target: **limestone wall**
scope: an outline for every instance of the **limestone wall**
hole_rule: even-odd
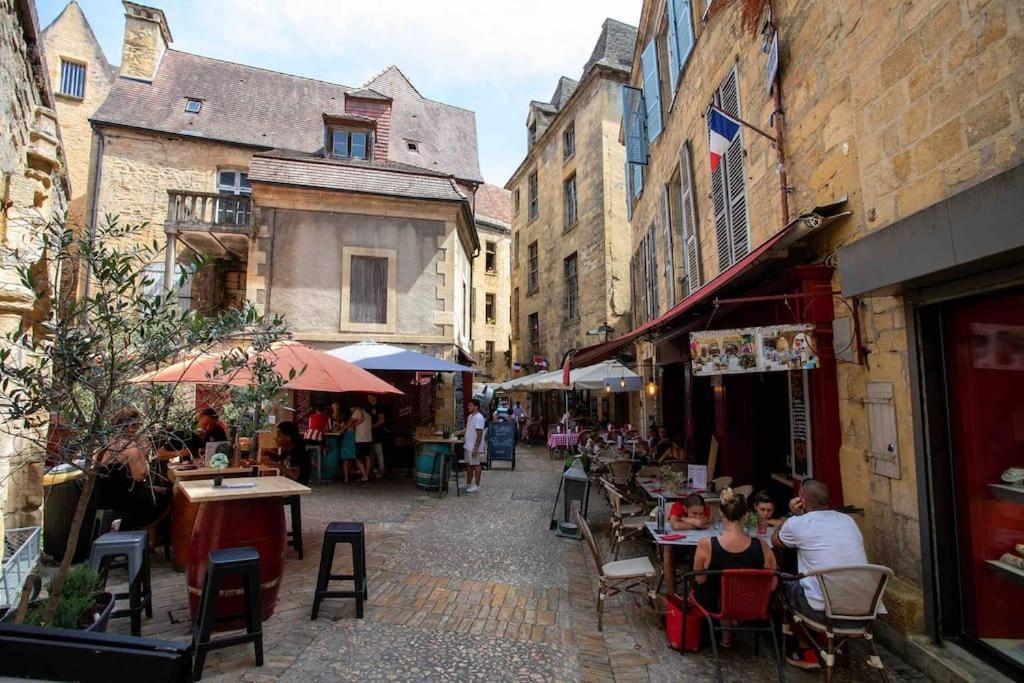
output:
[[[56,118],[42,63],[35,60],[38,43],[32,42],[39,31],[32,16],[22,13],[22,3],[12,0],[0,0],[0,119],[4,127],[0,142],[0,189],[9,205],[0,214],[0,243],[7,248],[25,247],[39,226],[64,211],[67,204],[67,186]],[[42,452],[37,446],[42,435],[19,432],[1,415],[5,428],[0,431],[0,513],[7,528],[39,524],[41,500]],[[31,313],[32,297],[20,284],[15,273],[10,268],[0,268],[0,334],[19,329]]]
[[[93,137],[91,127],[88,120],[104,101],[116,76],[116,68],[109,64],[79,5],[73,2],[43,31],[47,71],[55,93],[55,103],[67,161],[71,192],[69,207],[69,219],[78,227],[85,226]],[[83,99],[60,93],[61,60],[83,64],[87,72]]]
[[[520,192],[520,210],[512,216],[513,243],[519,234],[519,259],[512,263],[512,288],[519,288],[519,338],[514,340],[514,360],[529,363],[534,355],[546,356],[552,367],[560,362],[566,351],[592,344],[602,337],[588,337],[585,332],[606,323],[624,332],[628,325],[628,233],[622,192],[624,152],[618,141],[620,113],[619,81],[600,70],[582,84],[563,111],[532,150],[528,160],[506,187]],[[564,258],[577,253],[579,319],[565,320]],[[564,225],[564,181],[576,173],[578,222],[573,226]],[[528,246],[536,240],[539,256],[539,290],[528,293]],[[530,221],[528,177],[534,170],[538,173],[539,217]],[[564,160],[562,133],[571,122],[575,125],[575,156]],[[536,312],[540,317],[540,345],[531,347],[527,316]]]
[[[478,222],[477,227],[481,244],[481,252],[473,261],[473,287],[475,291],[473,327],[473,353],[478,368],[491,377],[486,381],[502,381],[508,377],[510,367],[506,359],[511,331],[511,284],[510,267],[511,245],[510,233]],[[494,272],[487,272],[485,260],[487,242],[494,242],[496,246],[496,260]],[[492,323],[485,318],[486,294],[493,294],[495,298],[495,316]],[[486,342],[494,342],[494,358],[489,364],[486,360]]]

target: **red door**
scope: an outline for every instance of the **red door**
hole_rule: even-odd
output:
[[[1024,620],[1020,611],[1024,604],[1024,573],[1015,578],[987,563],[1015,550],[1015,545],[1024,543],[1024,504],[1001,499],[1001,474],[1010,467],[1024,467],[1024,288],[968,299],[947,305],[944,310],[948,393],[955,495],[954,505],[962,582],[962,600],[965,632],[1017,660],[1024,652]],[[938,558],[941,564],[955,558]]]

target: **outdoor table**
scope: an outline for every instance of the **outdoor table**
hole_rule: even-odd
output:
[[[310,493],[309,488],[283,476],[263,477],[244,477],[228,480],[224,486],[214,487],[210,480],[181,481],[177,485],[189,501],[200,505],[192,533],[187,566],[187,581],[190,612],[194,623],[198,613],[209,555],[212,550],[240,547],[255,547],[260,556],[261,611],[263,621],[273,614],[282,576],[286,543],[283,498]],[[240,578],[237,582],[225,581],[217,601],[217,617],[237,615],[244,612]]]
[[[437,491],[439,495],[447,491],[449,475],[449,459],[451,459],[455,475],[457,498],[460,494],[458,486],[458,470],[454,465],[458,463],[458,449],[464,441],[457,437],[450,437],[446,439],[440,436],[415,436],[414,440],[416,453],[416,461],[426,457],[430,458],[430,466],[429,473],[431,477],[437,468],[437,457],[441,456],[442,460],[438,474],[438,487]],[[424,446],[431,444],[447,446],[447,450],[440,452],[424,452]]]
[[[549,450],[554,450],[561,447],[568,447],[577,445],[579,438],[579,433],[573,432],[555,432],[549,434],[547,443]]]
[[[649,496],[656,499],[659,495],[669,501],[675,501],[684,499],[693,493],[699,494],[704,500],[706,504],[712,504],[719,503],[720,499],[717,494],[709,493],[704,490],[695,490],[687,487],[673,488],[664,480],[660,478],[648,478],[637,478],[637,483],[644,491]]]
[[[211,479],[217,476],[235,477],[250,475],[256,466],[238,467],[230,467],[219,470],[208,467],[183,467],[168,466],[167,475],[173,487],[171,522],[171,539],[172,563],[175,571],[185,571],[187,563],[193,528],[200,506],[189,501],[180,486],[174,485],[183,481]],[[279,469],[258,465],[261,476],[279,473]]]
[[[701,539],[715,537],[721,535],[724,530],[711,528],[678,530],[671,529],[666,519],[665,532],[660,534],[656,531],[656,522],[645,522],[646,527],[655,542],[659,547],[666,546],[696,546]],[[747,531],[747,534],[753,538],[760,538],[766,541],[771,547],[771,531],[761,536],[754,528]],[[666,540],[664,536],[671,536],[682,534],[683,538],[672,540]]]

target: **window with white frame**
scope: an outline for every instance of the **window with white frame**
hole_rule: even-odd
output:
[[[252,189],[247,177],[247,173],[241,170],[225,169],[219,169],[217,173],[217,192],[222,195],[231,195],[217,200],[215,221],[218,225],[247,226],[249,222],[251,206],[250,197]]]
[[[746,194],[742,128],[730,145],[718,166],[712,173],[712,194],[715,217],[716,240],[718,251],[719,272],[722,272],[749,254],[749,226]],[[714,94],[714,104],[727,114],[737,117],[741,116],[737,72],[735,65]]]
[[[381,332],[394,332],[396,316],[396,252],[392,250],[360,247],[342,247],[343,280],[342,285],[342,331]]]
[[[497,272],[497,243],[492,241],[487,241],[485,245],[485,271],[489,274],[493,274]]]
[[[84,98],[85,87],[86,83],[86,65],[80,62],[61,59],[60,69],[60,87],[59,94],[76,98]]]
[[[371,159],[371,136],[369,131],[338,128],[332,128],[331,133],[331,155],[335,157],[367,160]]]

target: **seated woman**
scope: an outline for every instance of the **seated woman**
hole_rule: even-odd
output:
[[[704,499],[699,494],[690,494],[681,502],[674,502],[669,511],[669,526],[674,530],[683,530],[704,529],[708,527],[709,521]],[[663,546],[663,571],[667,589],[670,595],[676,593],[676,571],[678,555],[682,555],[684,560],[688,561],[692,552],[690,548],[674,546]]]
[[[663,440],[664,441],[660,442],[656,451],[659,463],[665,463],[671,461],[686,460],[686,453],[684,449],[678,445],[682,440],[676,437]]]
[[[701,539],[697,546],[693,565],[694,571],[740,569],[776,569],[775,557],[764,540],[751,538],[745,531],[745,521],[749,510],[744,495],[734,493],[730,487],[721,492],[721,512],[726,530],[718,537]],[[711,614],[720,611],[721,589],[721,576],[695,576],[696,587],[694,594],[695,600]],[[723,630],[721,644],[726,647],[731,647],[731,633]],[[773,590],[776,582],[773,578]]]
[[[262,455],[277,464],[281,469],[283,475],[305,485],[309,483],[311,478],[312,462],[308,454],[305,443],[294,422],[288,421],[283,421],[277,424],[276,438],[277,450],[269,449],[264,449]]]
[[[123,531],[142,529],[161,517],[171,502],[169,486],[154,485],[154,475],[150,471],[149,446],[137,435],[142,421],[140,415],[135,409],[124,409],[114,418],[113,423],[120,435],[109,445],[99,457],[100,491],[100,506],[113,509],[121,521],[119,529]]]

